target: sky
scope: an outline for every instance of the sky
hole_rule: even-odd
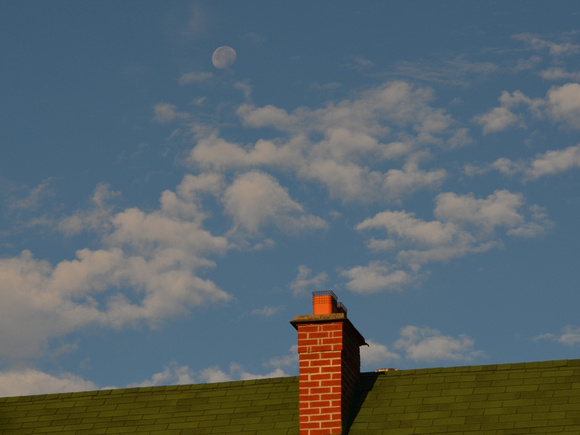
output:
[[[297,375],[296,332],[289,323],[295,315],[312,314],[312,291],[332,289],[348,309],[348,316],[370,345],[361,349],[363,372],[388,367],[402,369],[580,358],[580,253],[580,5],[575,1],[252,1],[0,1],[0,396],[222,381]],[[211,62],[215,49],[231,46],[230,55]]]

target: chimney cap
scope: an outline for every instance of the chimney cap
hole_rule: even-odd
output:
[[[321,291],[313,291],[313,296],[327,296],[329,295],[332,296],[336,301],[337,297],[332,290],[323,290]]]

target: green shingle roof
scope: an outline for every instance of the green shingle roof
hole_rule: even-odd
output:
[[[282,435],[298,433],[298,381],[296,377],[280,378],[221,383],[139,388],[33,396],[0,398],[0,431],[1,435],[18,434],[121,434],[126,433],[149,434],[269,434]]]
[[[402,434],[495,434],[561,433],[580,434],[580,360],[564,360],[529,363],[396,371],[377,374],[373,373],[362,374],[359,383],[359,408],[349,434]]]
[[[353,421],[348,435],[401,434],[498,434],[559,433],[580,434],[580,359],[529,363],[392,371],[384,373],[364,373],[360,376]],[[1,435],[18,434],[114,434],[127,433],[150,434],[298,434],[298,377],[268,379],[222,383],[140,388],[31,396],[0,398],[0,431]]]

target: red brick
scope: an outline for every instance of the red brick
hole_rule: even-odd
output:
[[[319,422],[307,422],[300,425],[304,428],[312,428],[316,429],[321,427],[319,426],[321,426]]]
[[[325,408],[322,408],[320,411],[321,414],[332,414],[336,416],[340,417],[341,412],[341,408],[339,403],[339,406],[333,406]]]
[[[321,381],[330,380],[332,375],[330,374],[314,374],[313,376],[312,374],[310,379],[313,381]],[[319,384],[320,386],[320,383]]]
[[[309,338],[327,338],[331,336],[332,332],[333,331],[324,331],[320,332],[313,332],[309,334]]]
[[[319,344],[319,340],[317,339],[308,338],[308,339],[301,340],[298,342],[298,346],[299,348],[305,346],[310,346]]]
[[[343,328],[342,322],[337,322],[339,323],[333,323],[323,324],[322,326],[322,330],[327,331],[331,331],[342,330]]]
[[[340,428],[341,424],[340,422],[328,421],[330,422],[324,422],[320,425],[327,428]]]
[[[321,355],[316,353],[305,353],[300,355],[300,359],[309,360],[316,360],[321,358]]]
[[[329,345],[325,344],[319,345],[321,344],[317,345],[314,345],[310,347],[309,351],[312,352],[323,352],[336,350],[332,345],[328,344]]]
[[[303,332],[305,333],[314,332],[318,332],[319,330],[319,325],[305,324],[303,325],[299,325],[298,327],[298,331],[299,333]]]
[[[322,401],[318,400],[316,401],[310,401],[310,406],[312,407],[316,407],[321,408],[330,406],[330,401]]]

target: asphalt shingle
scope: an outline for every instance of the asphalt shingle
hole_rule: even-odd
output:
[[[378,373],[362,373],[359,382],[359,395],[354,420],[349,433],[353,435],[361,433],[376,434],[517,434],[561,432],[580,433],[580,360],[545,361],[544,362],[394,371]]]
[[[359,380],[349,435],[424,434],[487,434],[580,433],[580,359],[529,363],[392,371],[380,373],[362,373]],[[140,388],[0,398],[0,433],[4,435],[19,434],[119,434],[128,433],[151,434],[230,434],[234,433],[287,435],[298,433],[298,377],[289,377],[222,383]]]
[[[251,434],[266,433],[280,435],[298,434],[298,382],[296,377],[220,383],[123,389],[88,392],[0,398],[0,432],[4,435],[19,434],[117,434],[128,433],[151,434],[223,434],[242,433]]]

